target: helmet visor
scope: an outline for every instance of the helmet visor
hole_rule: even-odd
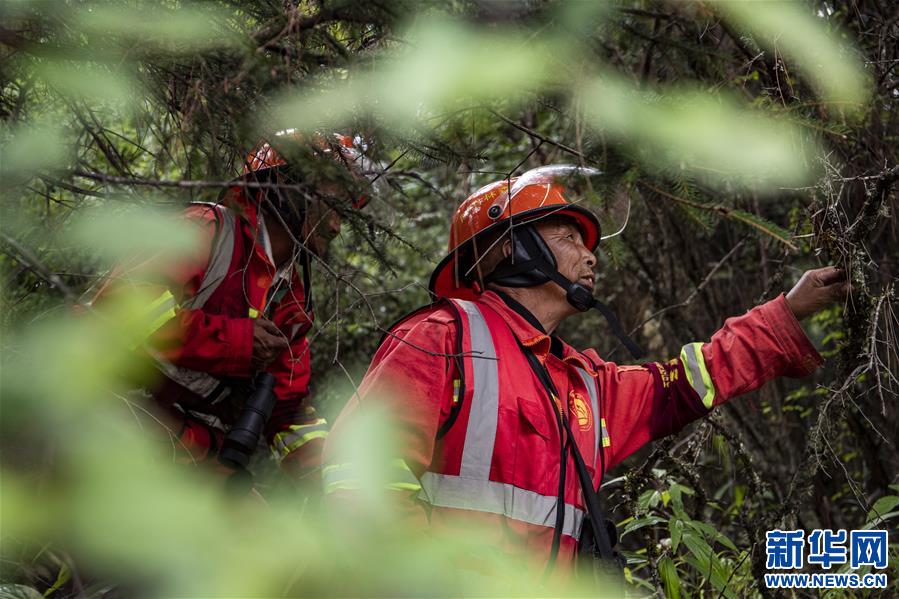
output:
[[[573,165],[550,165],[530,170],[521,175],[510,188],[509,199],[514,215],[516,198],[524,193],[533,194],[535,189],[544,188],[548,197],[553,186],[561,189],[566,201],[571,204],[587,209],[598,217],[603,234],[600,239],[604,240],[622,234],[627,224],[630,211],[630,195],[615,190],[609,178],[596,168]]]

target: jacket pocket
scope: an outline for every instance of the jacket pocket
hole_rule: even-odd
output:
[[[558,468],[560,456],[560,442],[553,415],[548,406],[543,405],[534,399],[528,399],[518,396],[517,401],[517,418],[514,467],[514,476],[513,481],[516,486],[545,495],[556,495],[558,487]]]
[[[518,396],[517,401],[519,419],[520,423],[525,428],[522,432],[526,434],[528,430],[538,435],[544,439],[549,440],[553,437],[548,419],[547,410],[535,400],[528,399]]]

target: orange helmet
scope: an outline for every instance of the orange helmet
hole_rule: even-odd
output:
[[[365,148],[362,139],[336,133],[332,135],[336,141],[332,142],[322,135],[315,135],[312,144],[315,151],[325,155],[331,155],[337,160],[341,162],[352,172],[356,174],[364,171],[364,165],[371,164],[371,160],[367,158],[364,153]],[[262,140],[248,156],[243,165],[242,175],[259,174],[269,169],[288,165],[287,161],[278,150],[267,141]],[[295,142],[303,143],[303,138],[297,133],[292,130],[276,133],[276,137],[289,137]],[[353,204],[353,208],[362,208],[368,203],[368,197],[363,195]]]
[[[477,239],[485,234],[552,215],[572,218],[582,232],[584,244],[593,252],[600,242],[600,222],[591,211],[566,199],[566,176],[599,174],[597,170],[565,165],[543,167],[531,170],[518,177],[491,183],[481,188],[461,203],[454,215],[449,236],[449,254],[438,264],[431,277],[428,289],[437,296],[471,300],[476,299],[479,291],[474,288],[470,274],[473,269],[473,252],[479,251],[483,255],[489,248],[476,249],[475,244]]]

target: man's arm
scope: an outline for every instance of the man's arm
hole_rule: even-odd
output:
[[[823,361],[800,326],[796,316],[806,317],[845,295],[847,289],[840,272],[831,267],[808,272],[786,297],[782,295],[742,316],[728,319],[707,343],[690,343],[684,346],[678,357],[663,363],[652,363],[641,366],[619,366],[607,363],[601,365],[599,372],[611,445],[606,451],[607,468],[615,465],[649,441],[677,432],[690,422],[705,415],[714,407],[734,397],[753,391],[766,382],[780,376],[802,377],[811,374]]]
[[[120,295],[130,291],[141,293],[150,300],[147,309],[147,327],[140,342],[145,342],[164,358],[180,366],[218,376],[245,377],[269,364],[287,346],[287,342],[273,324],[263,319],[237,318],[208,313],[201,309],[184,309],[179,305],[194,295],[202,284],[203,274],[207,268],[217,228],[215,212],[210,206],[194,205],[186,209],[183,215],[186,221],[196,227],[197,242],[195,251],[174,256],[166,253],[131,260],[119,265],[107,279],[92,303],[98,307]]]
[[[379,440],[392,448],[384,466],[386,488],[413,499],[420,487],[417,480],[431,464],[438,427],[449,415],[452,402],[454,363],[451,356],[455,350],[456,326],[453,315],[445,307],[422,315],[414,316],[392,331],[380,347],[358,390],[340,414],[326,443],[324,479],[326,493],[340,502],[352,500],[352,491],[372,480],[370,474],[360,471],[358,454],[366,448],[354,447],[354,426],[367,420],[366,416],[375,413],[387,420],[390,438]],[[415,501],[396,503],[405,516],[424,521],[426,514],[424,508]]]
[[[277,400],[266,428],[266,436],[283,469],[298,476],[305,476],[321,465],[321,456],[325,438],[328,433],[327,420],[318,417],[314,409],[304,404],[311,390],[310,345],[306,335],[312,325],[312,316],[305,311],[306,300],[301,279],[295,275],[287,294],[280,301],[273,320],[279,332],[289,343],[288,348],[281,352],[267,369],[275,378],[275,393]]]

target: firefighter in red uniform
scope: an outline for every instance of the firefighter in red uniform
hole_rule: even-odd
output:
[[[573,564],[581,532],[589,522],[576,461],[579,454],[593,489],[597,489],[605,473],[649,441],[669,435],[733,397],[744,394],[781,375],[797,377],[812,373],[823,361],[797,322],[847,293],[841,272],[828,268],[807,272],[793,290],[728,321],[706,342],[687,343],[673,360],[624,367],[604,360],[593,350],[577,351],[553,333],[561,321],[595,305],[592,295],[600,228],[597,217],[569,194],[565,178],[584,170],[573,167],[546,167],[480,188],[457,208],[450,233],[449,254],[434,271],[429,287],[439,301],[404,318],[382,342],[360,386],[339,417],[325,446],[324,491],[332,497],[349,496],[365,479],[341,449],[342,437],[358,412],[374,401],[395,421],[400,454],[393,461],[389,487],[409,498],[402,507],[420,526],[432,529],[473,526],[493,537],[491,545],[510,555],[528,556],[543,566]]]
[[[252,374],[267,371],[274,376],[275,405],[265,430],[265,438],[282,467],[301,476],[318,468],[327,425],[305,401],[310,387],[310,353],[306,335],[314,320],[308,285],[311,254],[321,257],[340,230],[341,191],[346,196],[347,182],[313,173],[301,176],[270,143],[262,143],[247,159],[242,177],[214,204],[191,204],[183,214],[201,240],[197,254],[161,264],[159,258],[121,266],[107,278],[92,303],[102,302],[128,288],[123,281],[152,290],[147,338],[141,346],[162,375],[148,390],[151,411],[177,439],[174,445],[182,461],[203,462],[215,458],[225,434],[240,413]],[[319,136],[310,144],[302,144],[295,135],[280,134],[280,147],[308,154],[307,159],[332,158],[324,163],[342,175],[361,172],[364,156],[349,137],[339,135],[330,140]],[[361,208],[365,200],[346,200],[344,208]]]

